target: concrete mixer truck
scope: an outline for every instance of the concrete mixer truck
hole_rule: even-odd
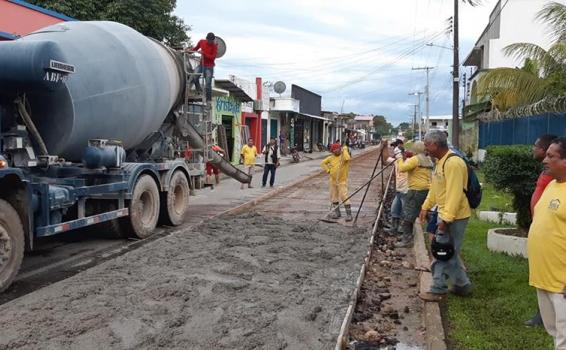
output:
[[[17,40],[0,43],[0,292],[8,287],[18,272],[25,251],[33,250],[35,239],[105,222],[117,236],[149,237],[160,221],[179,226],[187,214],[192,170],[182,156],[189,142],[194,150],[201,151],[202,159],[217,165],[224,172],[242,182],[249,182],[250,178],[210,150],[192,121],[190,111],[196,108],[186,103],[187,75],[182,54],[121,24],[112,22],[68,22],[47,27]]]

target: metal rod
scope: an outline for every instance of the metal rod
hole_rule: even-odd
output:
[[[394,164],[395,161],[393,161],[389,163],[376,174],[373,176],[365,183],[358,188],[344,200],[337,205],[332,205],[330,210],[327,212],[330,213],[341,206],[352,197],[359,192],[376,178],[380,175],[389,167]]]
[[[360,204],[356,213],[353,223],[354,227],[356,225],[358,218],[366,198],[368,192],[370,187],[370,184],[368,184],[365,191]],[[383,154],[382,149],[383,151],[383,143],[379,150],[380,154],[378,157],[372,172],[372,175],[369,177],[373,177],[381,160],[382,160]]]
[[[390,184],[391,185],[394,172],[391,172],[387,181],[387,185],[384,194],[381,198],[382,198],[378,211],[378,212],[372,231],[372,238],[375,239],[375,235],[377,231],[378,223],[382,213],[384,207],[384,203],[388,192]]]

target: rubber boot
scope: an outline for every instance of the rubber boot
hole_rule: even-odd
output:
[[[329,214],[328,217],[329,219],[333,219],[335,220],[340,218],[341,216],[340,210],[339,203],[333,203],[331,204],[335,207],[334,212]]]
[[[354,220],[353,219],[351,209],[351,205],[345,205],[346,216],[345,220],[346,222],[350,222]]]
[[[411,222],[405,221],[401,224],[402,233],[401,240],[395,244],[395,247],[402,248],[407,248],[412,246],[413,240],[413,225]]]
[[[400,219],[398,218],[392,218],[391,221],[391,223],[387,229],[385,229],[386,232],[391,234],[396,233],[398,232]]]

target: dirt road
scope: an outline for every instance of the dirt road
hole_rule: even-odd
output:
[[[320,176],[260,204],[256,212],[214,220],[190,230],[182,230],[67,279],[15,300],[0,307],[0,349],[152,349],[157,348],[186,349],[333,349],[367,246],[368,226],[375,214],[379,183],[372,188],[360,220],[361,228],[356,229],[339,224],[327,224],[317,220],[328,208],[326,177]],[[352,188],[368,179],[376,154],[356,159],[352,167]]]

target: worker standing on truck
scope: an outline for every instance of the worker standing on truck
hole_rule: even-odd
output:
[[[199,40],[196,46],[187,51],[194,52],[200,50],[202,56],[202,60],[199,66],[197,67],[196,72],[204,75],[205,81],[206,99],[209,103],[212,98],[212,80],[216,58],[218,51],[218,45],[215,41],[216,37],[214,33],[211,32],[207,34],[206,39]],[[194,79],[194,83],[197,91],[202,91],[200,84],[199,79]]]
[[[348,181],[350,161],[351,157],[347,146],[342,147],[339,143],[331,144],[330,150],[332,154],[324,159],[321,164],[321,168],[329,174],[329,186],[330,198],[332,205],[334,208],[334,212],[329,214],[328,218],[333,219],[337,219],[341,217],[339,205],[342,200],[346,213],[345,221],[349,222],[353,220],[351,212],[351,207],[350,202],[345,200],[348,198]]]

